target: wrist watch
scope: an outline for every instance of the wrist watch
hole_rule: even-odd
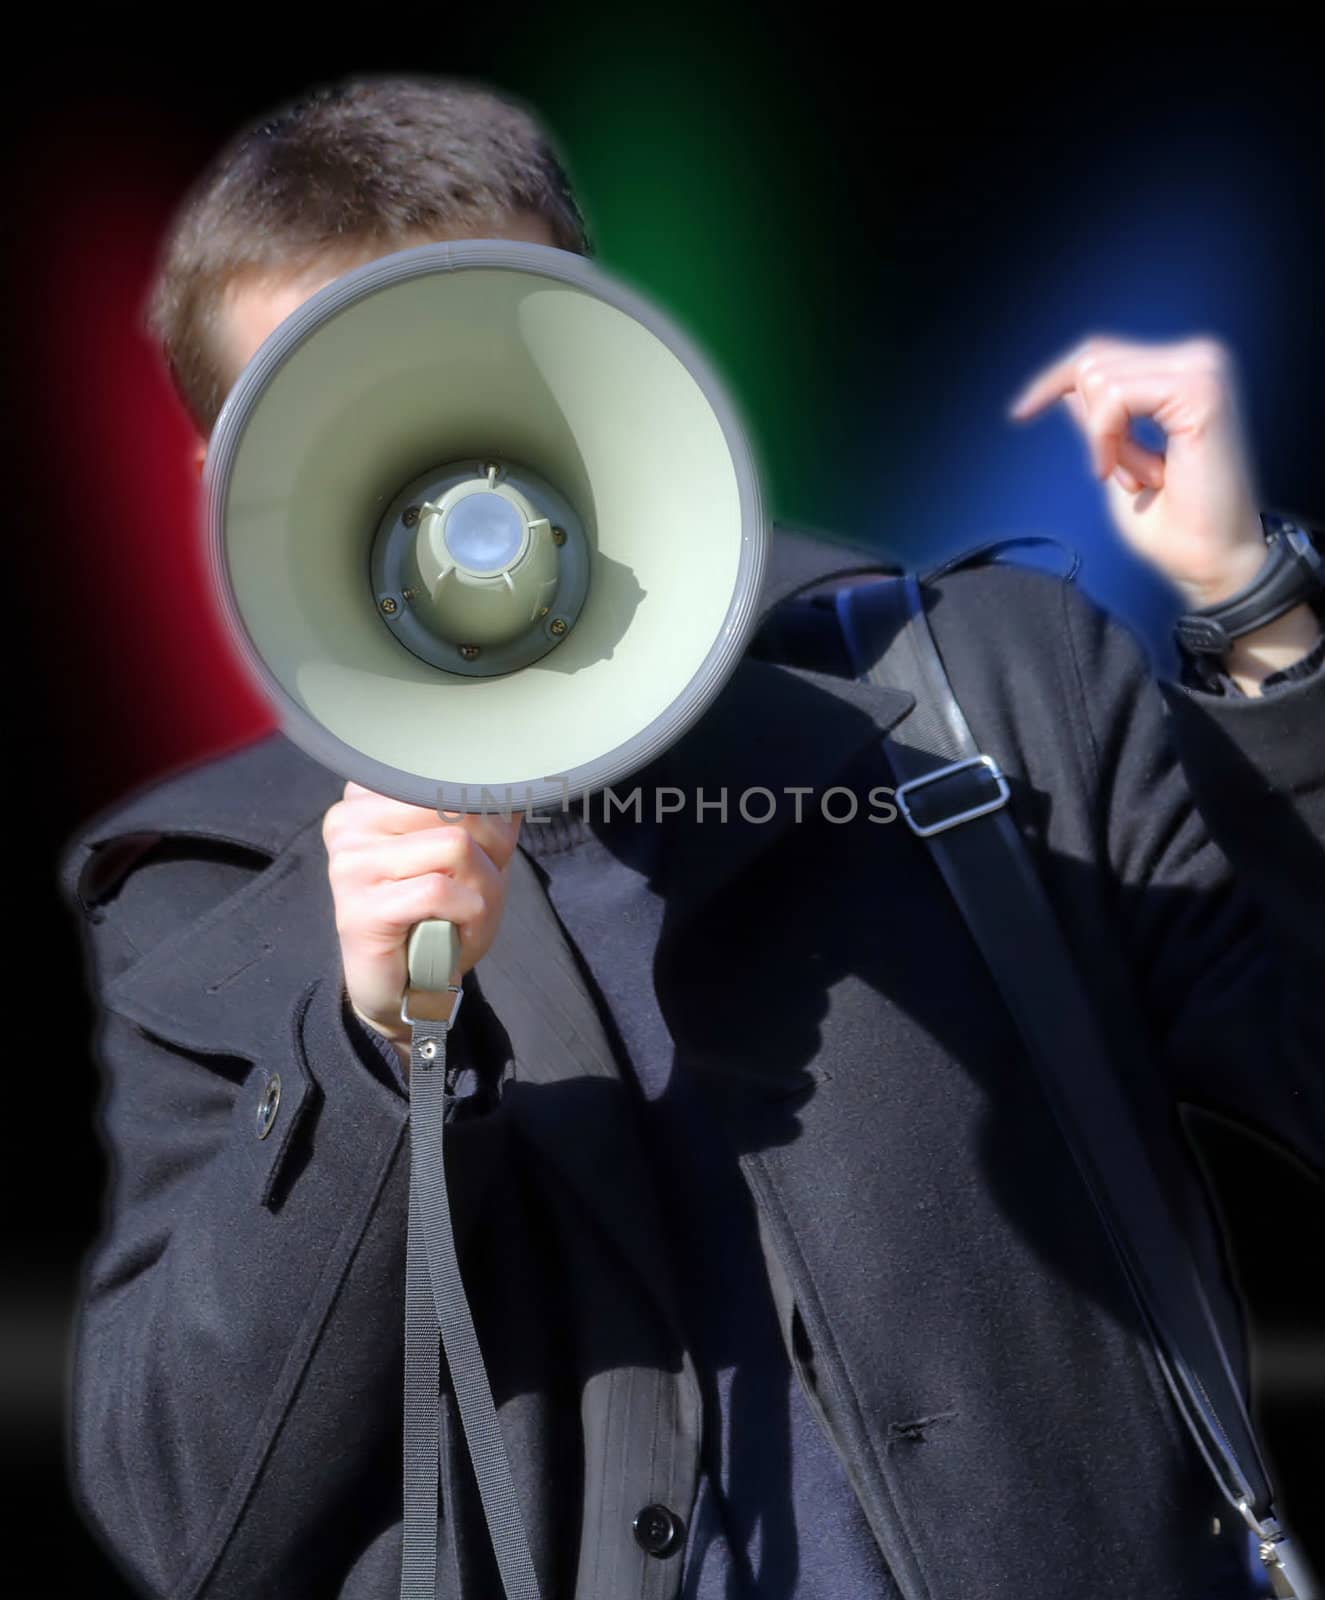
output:
[[[1297,605],[1325,591],[1325,559],[1304,529],[1287,519],[1261,513],[1267,548],[1266,560],[1250,583],[1217,603],[1180,615],[1174,627],[1179,644],[1188,652],[1200,656],[1224,656],[1236,638],[1260,628]]]

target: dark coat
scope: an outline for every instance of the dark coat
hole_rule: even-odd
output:
[[[1173,1600],[1242,1593],[1243,1544],[1176,1414],[1115,1262],[1035,1087],[1019,1039],[922,843],[902,825],[824,823],[810,798],[805,818],[665,826],[667,914],[654,976],[683,1067],[700,1074],[756,1200],[769,1274],[795,1372],[835,1445],[905,1600]],[[156,782],[87,823],[62,856],[60,884],[86,933],[111,1180],[82,1295],[71,1388],[72,1474],[86,1517],[146,1593],[178,1600],[394,1600],[399,1580],[408,1103],[346,1009],[320,821],[344,783],[277,733]],[[1184,1213],[1238,1361],[1243,1337],[1212,1208],[1175,1109],[1187,1101],[1227,1111],[1325,1171],[1321,989],[1325,984],[1325,675],[1245,702],[1157,684],[1135,639],[1069,584],[1042,572],[997,565],[965,569],[930,584],[933,629],[978,740],[1001,764],[1162,1172]],[[675,1594],[680,1562],[640,1550],[630,1523],[651,1502],[690,1515],[701,1411],[629,1088],[529,856],[518,851],[499,939],[475,972],[454,1042],[482,1065],[489,1090],[447,1134],[460,1255],[545,1594],[570,1600],[665,1600]],[[710,711],[647,778],[687,789],[888,784],[878,737],[911,709],[910,696],[750,653]],[[444,1447],[443,1588],[448,1597],[499,1595],[453,1408]],[[778,536],[778,560],[826,571],[862,554]],[[271,1132],[259,1138],[259,1107],[274,1076],[280,1096]]]

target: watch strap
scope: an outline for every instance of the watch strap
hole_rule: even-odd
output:
[[[1262,523],[1266,533],[1266,558],[1256,576],[1241,589],[1217,603],[1180,615],[1174,627],[1179,644],[1190,653],[1202,656],[1225,656],[1235,639],[1265,625],[1325,588],[1325,562],[1307,532],[1293,522],[1262,514]]]

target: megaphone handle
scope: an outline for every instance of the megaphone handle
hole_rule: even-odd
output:
[[[411,931],[407,945],[408,987],[412,994],[443,993],[452,985],[452,975],[459,964],[460,944],[457,928],[450,921],[431,919],[416,924]]]

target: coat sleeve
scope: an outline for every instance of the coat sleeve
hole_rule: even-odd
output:
[[[1085,736],[1084,760],[1094,771],[1098,848],[1106,858],[1130,961],[1177,1099],[1223,1112],[1269,1136],[1316,1171],[1325,1172],[1325,848],[1325,670],[1306,672],[1257,697],[1223,694],[1155,675],[1131,630],[1063,586]]]
[[[226,1016],[260,1026],[260,1046],[248,1056],[229,1050],[170,984],[200,950],[212,959],[231,907],[252,898],[282,865],[223,881],[178,849],[131,878],[110,902],[89,908],[74,890],[80,852],[64,857],[60,882],[81,929],[88,985],[98,1005],[91,1049],[100,1079],[99,1130],[108,1165],[100,1234],[84,1263],[67,1398],[70,1475],[81,1513],[128,1576],[146,1595],[233,1600],[326,1595],[358,1549],[400,1513],[404,1262],[408,1190],[407,1099],[365,1060],[348,1019],[339,960],[325,944],[291,937],[292,958],[271,972],[240,950],[207,988],[234,995]],[[145,972],[165,974],[147,1012]]]

